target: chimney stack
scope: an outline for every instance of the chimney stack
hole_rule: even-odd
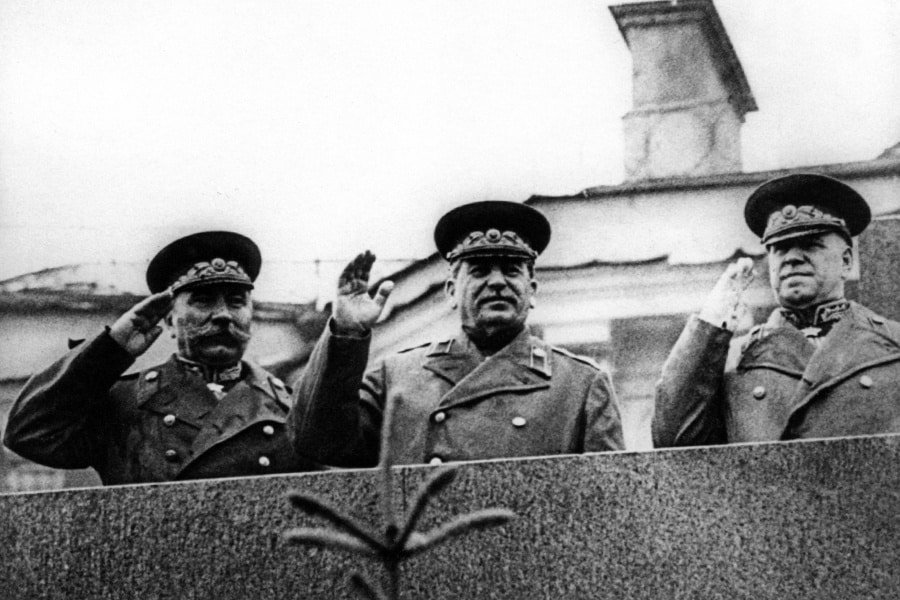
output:
[[[636,180],[736,172],[741,171],[740,130],[746,113],[758,109],[739,61],[717,12],[711,0],[673,0],[661,2],[645,2],[612,6],[610,10],[632,54],[633,66],[633,108],[623,118],[625,145],[625,167],[627,180]]]

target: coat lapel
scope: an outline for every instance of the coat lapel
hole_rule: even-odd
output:
[[[475,369],[482,361],[482,357],[475,347],[471,344],[465,334],[461,334],[455,338],[433,344],[429,347],[423,367],[434,373],[454,386]]]
[[[845,316],[824,339],[822,343],[812,356],[805,370],[792,410],[793,413],[807,404],[819,393],[843,381],[864,369],[881,364],[900,360],[900,347],[896,341],[873,328],[858,305],[852,304]]]
[[[183,464],[179,472],[183,471],[207,452],[216,446],[252,426],[262,422],[286,423],[289,401],[287,392],[277,381],[256,365],[244,362],[249,374],[231,388],[228,392],[205,417],[200,430],[191,447],[191,458]]]
[[[798,378],[802,376],[815,350],[814,346],[799,330],[785,321],[777,309],[764,326],[751,334],[751,339],[740,356],[739,371],[761,368],[770,369]]]
[[[465,335],[458,337],[450,352],[429,358],[424,367],[449,380],[453,387],[440,399],[439,406],[445,408],[477,401],[502,392],[520,392],[549,387],[552,370],[551,363],[551,354],[545,344],[536,339],[532,340],[526,328],[511,343],[494,355],[482,360],[480,355]]]
[[[139,387],[137,405],[142,409],[162,414],[171,414],[197,428],[201,428],[205,416],[211,412],[216,405],[216,399],[206,387],[201,377],[182,368],[173,357],[164,364],[142,372],[139,376]]]

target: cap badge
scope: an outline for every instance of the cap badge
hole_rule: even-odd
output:
[[[775,210],[770,214],[762,240],[765,244],[774,236],[779,235],[787,231],[810,230],[814,231],[819,230],[835,229],[846,232],[847,228],[845,220],[816,206],[808,205],[797,206],[793,205],[786,205],[779,210]]]
[[[193,265],[171,285],[174,292],[191,285],[202,283],[238,283],[252,286],[250,278],[238,262],[234,261],[227,261],[222,258],[214,258],[210,261],[198,262]]]
[[[781,209],[782,217],[786,220],[791,220],[795,219],[798,213],[797,211],[797,207],[793,205],[787,205]]]
[[[501,231],[493,228],[486,231],[473,231],[447,255],[447,260],[451,261],[469,256],[485,256],[489,255],[512,256],[517,256],[534,260],[538,254],[514,231]]]

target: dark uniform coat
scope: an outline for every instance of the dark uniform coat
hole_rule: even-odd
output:
[[[613,390],[607,375],[590,361],[550,346],[524,331],[497,354],[484,360],[465,335],[394,354],[365,373],[369,340],[332,335],[328,326],[316,348],[298,385],[296,407],[291,423],[297,450],[327,464],[346,466],[371,466],[377,462],[382,418],[386,405],[393,404],[394,464],[403,464],[617,450],[624,448],[620,417]]]
[[[252,475],[311,470],[316,465],[295,455],[290,445],[285,425],[290,406],[290,393],[280,381],[257,366],[243,362],[243,376],[220,401],[207,387],[200,373],[174,358],[163,364],[122,378],[121,374],[134,362],[132,357],[105,333],[75,348],[50,367],[32,377],[18,397],[9,416],[4,443],[15,452],[38,463],[57,468],[95,468],[104,484],[117,484]]]
[[[731,333],[692,316],[670,354],[657,387],[653,434],[656,447],[848,436],[900,432],[900,323],[888,320],[853,302],[816,346],[776,309],[766,324],[754,327],[749,334],[731,343]]]

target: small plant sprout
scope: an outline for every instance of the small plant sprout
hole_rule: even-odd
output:
[[[380,505],[384,525],[381,533],[314,495],[291,491],[288,497],[293,506],[313,516],[321,517],[333,524],[336,528],[293,528],[283,534],[289,543],[351,552],[380,561],[387,571],[389,587],[387,591],[369,581],[360,573],[353,573],[349,579],[353,588],[361,597],[376,600],[399,600],[400,565],[404,560],[426,551],[447,540],[468,532],[504,524],[516,515],[508,509],[489,508],[458,516],[445,524],[423,533],[414,530],[429,500],[450,484],[456,475],[456,467],[449,466],[441,467],[430,474],[418,489],[406,514],[398,520],[395,513],[393,494],[393,468],[391,462],[392,433],[392,410],[387,410],[384,418],[379,467],[381,477]]]

